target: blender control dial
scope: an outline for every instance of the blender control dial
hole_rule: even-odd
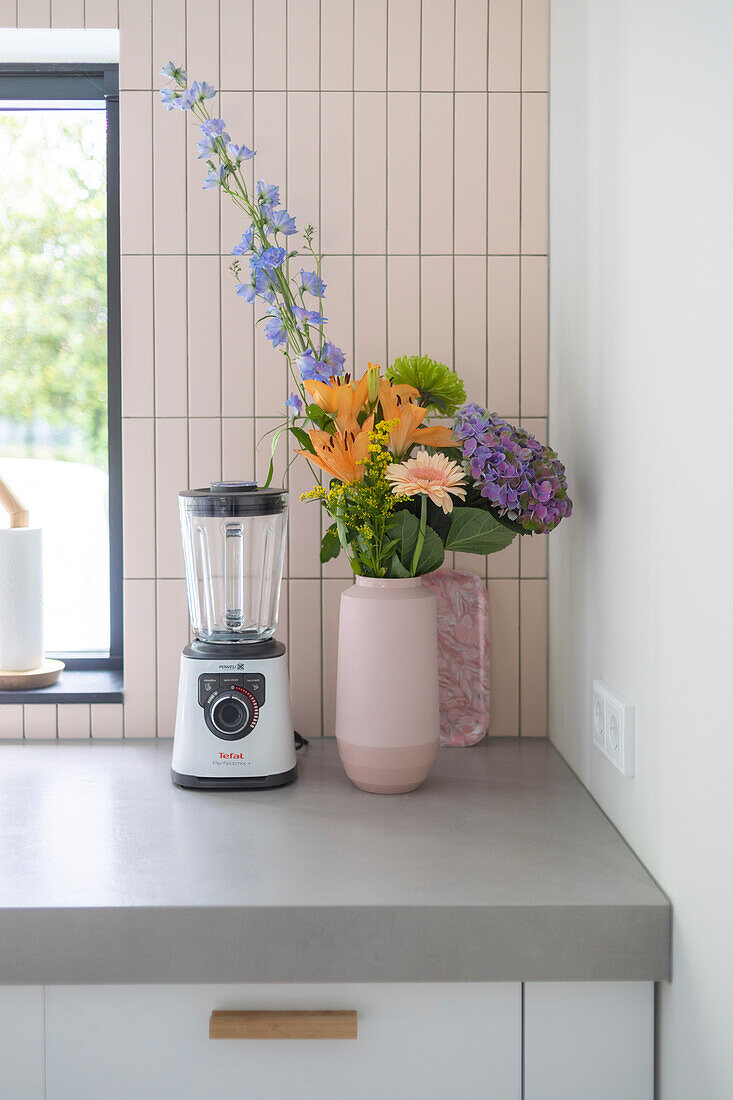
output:
[[[204,706],[204,715],[207,727],[216,736],[225,740],[238,740],[248,735],[254,727],[259,717],[259,705],[254,695],[244,687],[234,686],[228,689],[210,695]]]

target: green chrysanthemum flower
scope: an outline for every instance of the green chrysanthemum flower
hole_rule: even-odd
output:
[[[405,356],[397,359],[387,371],[386,376],[393,383],[411,385],[420,392],[420,404],[424,407],[433,409],[442,416],[452,416],[459,406],[463,405],[467,398],[463,382],[447,365],[434,361],[427,356]]]

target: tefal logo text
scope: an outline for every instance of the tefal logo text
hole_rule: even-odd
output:
[[[242,753],[219,753],[219,759],[230,759],[243,760],[244,758]]]

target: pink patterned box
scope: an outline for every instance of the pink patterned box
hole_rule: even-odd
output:
[[[437,602],[441,745],[466,746],[475,744],[487,734],[489,723],[489,649],[488,598],[485,583],[472,573],[442,569],[423,577],[423,582],[435,593]]]

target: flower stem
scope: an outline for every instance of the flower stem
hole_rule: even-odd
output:
[[[425,493],[421,493],[421,509],[420,522],[415,550],[413,556],[410,574],[412,577],[416,576],[424,542],[427,523],[427,497]]]

